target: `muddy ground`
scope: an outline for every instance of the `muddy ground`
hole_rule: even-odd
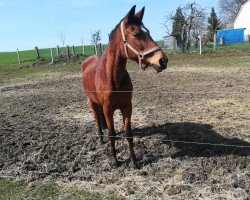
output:
[[[15,83],[1,85],[0,100],[0,177],[21,177],[30,181],[45,180],[53,180],[64,186],[73,186],[103,193],[108,193],[112,192],[130,199],[194,199],[248,199],[250,194],[250,99],[250,69],[242,67],[232,68],[173,67],[159,74],[151,70],[144,72],[133,66],[128,69],[134,83],[133,110],[133,131],[135,135],[135,150],[141,169],[135,170],[126,161],[128,156],[126,143],[125,139],[117,139],[116,143],[119,160],[124,161],[119,168],[110,168],[108,160],[108,150],[109,144],[99,145],[98,140],[97,129],[90,110],[86,103],[86,97],[81,87],[81,77],[80,72],[69,76],[50,76],[19,81]],[[120,136],[124,133],[120,113],[115,113],[116,128]],[[168,142],[171,140],[185,142]]]

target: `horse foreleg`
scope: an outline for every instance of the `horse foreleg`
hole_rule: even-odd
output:
[[[133,145],[133,135],[131,127],[131,123],[132,109],[132,104],[130,104],[125,107],[124,106],[121,110],[123,117],[123,122],[124,122],[126,138],[128,143],[129,155],[132,162],[135,168],[137,168],[136,158],[135,155]]]
[[[110,144],[110,148],[111,146],[110,152],[111,164],[117,166],[118,164],[116,156],[115,143],[115,139],[116,133],[114,127],[114,123],[113,118],[114,110],[109,106],[105,106],[104,104],[103,109],[103,110],[107,125],[108,129],[108,133]]]
[[[101,114],[103,113],[100,113],[100,108],[99,108],[100,106],[94,102],[90,100],[89,99],[89,104],[92,109],[94,113],[94,117],[97,123],[98,127],[98,131],[100,143],[102,144],[104,143],[103,138],[102,123],[102,119]]]

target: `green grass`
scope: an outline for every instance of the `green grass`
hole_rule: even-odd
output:
[[[232,50],[235,51],[239,50],[242,51],[246,51],[250,52],[250,43],[248,42],[246,42],[244,43],[229,44],[225,45],[217,45],[216,47],[216,51],[226,51],[224,50],[228,51]],[[209,45],[205,46],[205,49],[209,50],[213,50],[213,45]]]
[[[169,54],[169,58],[171,65],[175,66],[186,67],[184,66],[206,67],[236,67],[234,66],[249,67],[250,65],[250,43],[239,43],[241,44],[237,44],[225,45],[217,46],[216,51],[213,51],[213,46],[211,45],[203,46],[203,51],[202,55],[199,55],[199,49],[193,50],[194,51],[184,53],[178,52],[176,54],[170,53],[166,51],[167,54]]]
[[[18,63],[17,54],[17,52],[0,52],[0,67],[3,66],[9,65],[10,64],[14,64]],[[28,50],[24,51],[19,51],[20,57],[21,62],[23,63],[33,61],[37,60],[36,59],[36,55],[35,50]],[[51,59],[51,55],[50,48],[45,48],[47,49],[39,49],[39,53],[42,58],[46,60],[50,60]],[[86,56],[89,56],[94,54],[94,50],[93,45],[86,45],[85,48],[85,52]],[[75,49],[75,53],[77,54],[81,54],[83,53],[83,49],[82,46],[76,46]],[[66,54],[67,50],[66,47],[61,47],[59,51],[60,51],[60,54]],[[53,54],[55,57],[56,53],[56,48],[52,48]],[[72,47],[70,47],[70,53],[72,53]],[[105,48],[108,45],[104,45]]]
[[[216,46],[216,50],[215,52],[227,51],[227,52],[232,51],[236,52],[239,51],[244,51],[249,53],[250,51],[250,43],[248,42],[246,42],[244,43],[229,44],[225,45],[218,45]],[[214,48],[212,43],[206,45],[202,45],[202,52],[205,53],[210,52],[214,52],[213,50],[213,48]],[[195,53],[199,54],[199,47],[197,48],[196,49],[193,45],[186,53]],[[177,53],[182,53],[180,49],[178,47],[177,49]],[[167,49],[167,52],[170,53],[172,52],[172,49]]]
[[[238,52],[236,51],[241,51],[249,53],[250,51],[250,43],[237,43],[239,44],[222,45],[218,45],[216,49],[216,52],[227,51],[233,51]],[[5,66],[12,64],[16,64],[18,63],[17,56],[16,52],[0,52],[0,67]],[[35,50],[29,50],[25,51],[20,51],[20,58],[22,63],[34,61],[36,60],[36,55]],[[40,55],[43,59],[48,60],[50,60],[50,50],[51,49],[48,48],[44,49],[39,49]],[[85,49],[86,56],[89,56],[94,54],[94,50],[93,45],[87,45],[86,44]],[[212,52],[213,50],[213,45],[204,45],[202,46],[203,50],[203,53]],[[82,54],[83,51],[81,46],[76,46],[75,49],[75,53],[78,54]],[[67,51],[65,46],[65,48],[60,48],[60,53],[65,55]],[[157,41],[157,44],[162,47],[164,46],[164,41],[160,40],[162,41]],[[198,55],[199,49],[192,48],[190,51],[192,52],[196,52]],[[170,49],[166,49],[167,54],[168,53],[169,54],[173,51]],[[53,55],[56,55],[56,48],[53,48]],[[72,49],[70,46],[70,53],[72,53]],[[107,44],[103,46],[107,47]]]
[[[108,195],[108,196],[90,192],[84,190],[72,188],[64,188],[57,185],[56,183],[52,182],[29,183],[27,181],[23,180],[0,179],[0,200],[8,200],[6,199],[17,200],[31,199],[42,200],[54,200],[58,199],[63,200],[79,200],[83,199],[96,200],[100,200],[104,199],[111,200],[121,200],[125,198],[118,197],[113,194]]]
[[[20,79],[25,78],[34,80],[39,77],[54,76],[73,75],[71,74],[81,73],[81,60],[72,59],[64,63],[60,63],[52,65],[35,66],[31,66],[29,62],[18,64],[14,64],[10,65],[0,66],[0,84],[6,82],[12,82],[17,80],[15,79]]]
[[[209,50],[202,52],[204,53],[200,56],[198,51],[196,51],[185,53],[179,53],[173,54],[168,50],[165,50],[169,58],[169,66],[180,67],[190,66],[201,67],[232,67],[236,66],[249,67],[250,65],[250,43],[240,43],[242,44],[227,45],[219,46],[216,51]],[[58,75],[69,75],[74,74],[81,73],[80,65],[83,59],[84,58],[74,59],[68,60],[63,63],[59,63],[52,65],[31,66],[30,61],[20,64],[16,64],[0,65],[0,84],[2,83],[15,81],[18,79],[26,78],[35,80],[38,77],[42,77]],[[28,61],[28,54],[32,55],[33,51],[26,51],[25,53]],[[8,56],[4,59],[12,59],[11,54],[6,53]],[[81,50],[80,47],[76,47],[76,52]],[[131,61],[128,65],[134,65]],[[44,52],[42,55],[46,55]],[[2,54],[0,52],[0,57]]]

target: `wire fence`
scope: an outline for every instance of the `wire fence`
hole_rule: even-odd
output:
[[[185,141],[175,140],[165,139],[149,138],[143,138],[143,140],[151,141],[164,142],[168,142],[174,145],[174,143],[190,144],[201,145],[218,146],[223,147],[227,147],[244,148],[250,148],[250,145],[236,145],[230,144],[216,143],[200,142]],[[113,136],[103,135],[104,137],[111,138],[128,139],[138,139],[138,140],[142,139],[141,137],[137,137],[119,136]]]
[[[169,94],[187,94],[206,95],[214,94],[221,95],[225,95],[229,94],[236,95],[245,96],[249,96],[250,94],[250,90],[247,90],[235,92],[227,91],[229,92],[223,91],[219,91],[219,89],[218,87],[218,91],[208,92],[210,91],[205,92],[201,91],[171,91],[173,90],[165,91],[161,91],[160,93],[164,95],[164,94],[168,95]],[[66,92],[66,90],[52,89],[49,88],[43,91],[42,90],[44,89],[36,88],[22,88],[13,86],[13,87],[0,88],[0,93],[11,91],[14,90],[23,92],[30,91],[49,92]],[[115,90],[117,91],[106,90],[102,91],[94,90],[92,91],[87,91],[85,92],[92,93],[129,93],[138,94],[145,93],[154,94],[159,91],[151,90],[139,90],[127,91],[123,91]],[[77,91],[83,92],[82,88]],[[67,90],[75,92],[77,90]]]
[[[160,142],[165,143],[167,142],[172,144],[173,147],[173,145],[178,143],[185,144],[190,145],[188,144],[197,145],[204,145],[222,147],[229,147],[246,149],[250,149],[250,143],[247,141],[243,141],[247,144],[249,143],[249,145],[243,145],[231,144],[220,143],[202,142],[194,141],[176,140],[166,139],[150,138],[146,138],[142,135],[141,137],[135,136],[131,136],[115,135],[105,135],[104,133],[103,137],[110,139],[110,138],[121,139],[134,139],[146,141]],[[1,128],[0,130],[3,131],[9,131],[18,132],[19,134],[22,132],[32,132],[32,130],[26,130],[5,128]],[[39,133],[48,133],[49,131],[49,130],[47,131],[39,131]],[[59,132],[53,132],[53,134],[60,134],[60,130]],[[250,133],[248,134],[249,136],[250,134]]]

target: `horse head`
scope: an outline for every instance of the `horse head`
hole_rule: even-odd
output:
[[[124,45],[124,52],[126,57],[137,62],[145,70],[148,66],[152,66],[157,72],[160,72],[167,68],[168,58],[152,38],[148,29],[144,25],[142,21],[144,15],[145,7],[142,8],[139,12],[135,13],[135,5],[131,9],[121,22],[120,26],[121,30],[122,37]]]

